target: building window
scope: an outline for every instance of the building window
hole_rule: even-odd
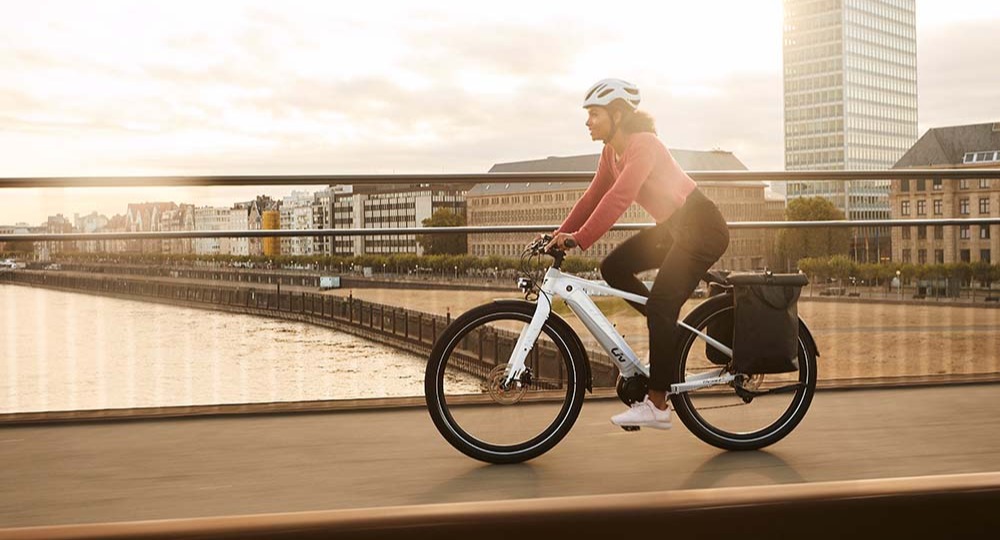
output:
[[[980,239],[989,239],[991,238],[990,231],[990,226],[988,225],[981,225],[980,228]]]
[[[938,199],[933,201],[933,209],[934,215],[942,215],[942,200]]]
[[[959,213],[962,215],[969,215],[969,199],[961,199],[959,205]]]
[[[911,250],[909,249],[903,249],[902,252],[902,262],[906,263],[910,263],[912,259],[911,256]]]
[[[944,264],[944,250],[942,249],[936,249],[935,252],[935,263],[938,264]]]
[[[918,264],[926,264],[927,260],[927,253],[925,249],[919,249],[918,252]]]
[[[990,198],[979,198],[979,213],[982,215],[988,215],[990,212]]]
[[[980,179],[979,182],[979,187],[982,189],[988,189],[989,187],[990,180],[988,179]]]
[[[960,258],[961,262],[971,262],[971,257],[970,250],[966,249],[962,249],[961,251],[960,249]]]
[[[901,202],[901,215],[905,216],[909,216],[910,214],[910,201],[906,200],[902,201]]]
[[[918,239],[921,240],[926,240],[927,236],[927,226],[925,225],[921,225],[917,227],[918,231]]]
[[[989,249],[982,249],[980,253],[980,260],[987,263],[991,263],[991,254]]]
[[[933,179],[932,183],[933,189],[933,190],[937,191],[938,190],[942,190],[942,180],[938,178],[939,179]]]
[[[902,231],[902,239],[906,240],[910,240],[911,238],[911,227],[907,226],[901,227]]]
[[[960,189],[969,189],[969,180],[963,180],[965,179],[961,180],[959,185]]]
[[[970,239],[970,226],[968,225],[961,225],[960,228],[960,238],[964,240]]]
[[[944,236],[944,230],[943,226],[935,226],[934,229],[934,236],[936,240],[943,240]]]
[[[917,179],[917,184],[916,191],[926,191],[926,180],[922,179]]]
[[[921,200],[917,201],[917,215],[920,216],[926,215],[926,200]]]
[[[907,179],[905,179],[900,181],[900,191],[905,192],[909,192],[910,190],[910,181]]]

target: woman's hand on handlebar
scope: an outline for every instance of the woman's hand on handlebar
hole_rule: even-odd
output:
[[[549,251],[552,247],[556,247],[564,251],[565,251],[578,245],[573,235],[568,233],[556,233],[551,240],[545,247],[545,251]]]

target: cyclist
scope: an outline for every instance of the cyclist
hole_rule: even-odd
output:
[[[605,143],[596,173],[587,190],[555,232],[547,248],[555,246],[565,250],[567,239],[573,239],[581,249],[587,249],[606,233],[631,203],[637,202],[655,219],[657,226],[637,233],[616,247],[601,263],[601,274],[611,287],[649,297],[646,306],[628,302],[648,318],[650,373],[647,398],[610,419],[618,426],[640,426],[664,429],[671,427],[667,396],[671,384],[677,383],[677,359],[673,353],[678,334],[676,323],[681,307],[694,291],[702,277],[725,252],[729,243],[728,227],[717,206],[701,192],[694,181],[683,171],[657,136],[653,118],[637,108],[640,102],[639,88],[620,79],[603,79],[587,91],[583,106],[588,113],[587,126],[593,140]],[[655,268],[659,270],[651,290],[647,289],[635,274]]]

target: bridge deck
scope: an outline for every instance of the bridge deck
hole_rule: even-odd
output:
[[[907,389],[819,392],[804,423],[788,438],[763,453],[725,453],[699,442],[678,422],[671,432],[644,431],[631,435],[611,426],[607,418],[622,408],[616,400],[588,401],[574,430],[558,447],[535,461],[515,466],[488,466],[466,458],[444,443],[422,408],[387,410],[6,427],[0,430],[0,527],[125,521],[600,494],[1000,471],[1000,416],[994,411],[1000,400],[1000,384]]]

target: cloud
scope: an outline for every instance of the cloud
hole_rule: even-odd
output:
[[[1000,42],[996,38],[996,21],[959,22],[950,26],[929,29],[918,36],[918,102],[921,133],[929,128],[936,127],[1000,121],[1000,69],[996,69],[996,59],[1000,54]]]
[[[2,175],[376,173],[485,171],[496,162],[599,152],[583,128],[582,93],[593,81],[606,76],[633,78],[644,90],[644,107],[655,116],[665,144],[674,148],[731,150],[751,169],[783,169],[783,144],[780,30],[773,3],[766,10],[734,2],[725,5],[741,17],[704,23],[713,7],[681,2],[666,3],[643,18],[613,17],[580,6],[570,14],[558,6],[504,5],[485,14],[480,6],[456,1],[455,5],[369,2],[346,11],[332,4],[304,2],[280,7],[264,4],[206,2],[198,17],[189,16],[193,5],[119,3],[97,8],[74,3],[47,4],[0,25],[13,45],[0,50],[0,67],[7,83],[0,90],[0,158]],[[1000,71],[991,66],[1000,48],[991,33],[995,20],[921,27],[919,55],[921,127],[1000,120]]]

